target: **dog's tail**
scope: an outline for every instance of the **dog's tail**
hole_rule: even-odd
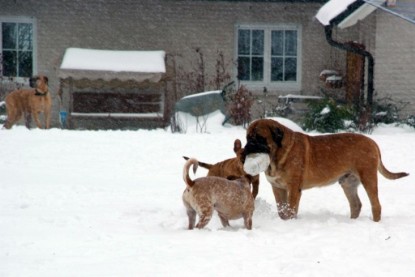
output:
[[[183,171],[183,179],[186,184],[188,188],[193,186],[194,185],[194,181],[189,177],[189,172],[190,166],[194,165],[193,166],[193,173],[196,173],[197,168],[199,163],[198,162],[195,158],[191,158],[189,159],[188,159],[184,166]]]
[[[402,172],[394,173],[389,171],[383,164],[381,160],[380,161],[378,166],[378,170],[385,178],[393,180],[408,176],[409,174],[410,173]]]
[[[197,161],[200,166],[209,170],[213,165],[211,164],[206,163],[198,161]],[[189,160],[189,157],[184,156],[182,157],[186,160]]]

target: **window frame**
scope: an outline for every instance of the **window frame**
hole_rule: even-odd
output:
[[[37,75],[37,23],[35,17],[15,16],[0,16],[0,28],[3,23],[25,23],[32,24],[32,75]],[[0,77],[11,78],[16,81],[21,82],[28,82],[29,77],[13,76],[7,76],[3,75],[3,71],[1,69]],[[4,33],[0,32],[0,55],[4,54],[3,53],[3,34]]]
[[[235,27],[234,60],[236,61],[235,66],[235,74],[234,78],[239,81],[241,85],[245,85],[249,88],[259,90],[265,87],[268,89],[276,89],[286,91],[301,91],[302,63],[302,30],[301,25],[297,24],[237,24]],[[240,30],[264,30],[264,64],[263,81],[252,81],[238,80],[238,60],[239,56],[238,49],[238,38]],[[272,41],[271,37],[272,31],[297,31],[297,64],[296,62],[297,70],[297,76],[296,81],[271,81],[271,57],[272,59],[271,46]]]

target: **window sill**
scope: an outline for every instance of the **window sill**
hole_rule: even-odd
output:
[[[25,77],[16,77],[0,76],[0,83],[5,84],[19,83],[20,84],[29,85],[29,78]]]
[[[264,87],[268,90],[274,90],[291,92],[296,91],[301,91],[301,84],[297,82],[288,82],[284,83],[276,82],[252,82],[240,81],[240,85],[244,85],[247,88],[251,90],[255,90],[255,91],[259,90],[263,91]]]

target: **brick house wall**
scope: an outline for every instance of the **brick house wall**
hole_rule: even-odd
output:
[[[302,48],[301,59],[302,63],[300,88],[294,92],[268,88],[269,95],[274,96],[290,93],[313,95],[318,94],[320,89],[319,73],[331,64],[329,53],[334,53],[343,59],[342,54],[338,54],[338,50],[332,49],[325,40],[323,27],[313,18],[322,3],[317,1],[309,3],[282,2],[268,3],[264,2],[202,1],[176,0],[128,0],[124,1],[112,0],[45,0],[41,1],[29,0],[0,0],[0,16],[23,16],[35,18],[37,31],[36,72],[49,76],[51,91],[56,93],[59,83],[57,76],[62,57],[66,48],[71,47],[122,50],[165,50],[167,54],[176,57],[176,67],[180,66],[187,70],[193,70],[194,63],[197,58],[196,49],[202,51],[205,59],[206,75],[213,75],[218,51],[224,54],[225,60],[229,61],[227,70],[235,79],[236,73],[233,61],[235,57],[235,25],[240,24],[262,24],[291,23],[300,25],[302,29]],[[58,125],[59,106],[57,97],[54,93],[53,125]],[[253,90],[260,95],[263,88]],[[193,92],[178,92],[185,95]]]
[[[377,11],[377,34],[376,39],[375,70],[375,89],[379,97],[391,97],[395,100],[407,102],[408,103],[402,112],[402,117],[404,118],[409,115],[415,115],[415,25],[400,18],[384,12]]]

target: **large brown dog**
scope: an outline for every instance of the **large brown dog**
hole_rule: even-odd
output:
[[[52,102],[48,86],[48,77],[41,75],[30,78],[30,86],[35,89],[24,89],[16,90],[7,95],[5,99],[7,114],[7,119],[4,125],[4,128],[9,129],[24,116],[26,128],[30,128],[30,124],[32,115],[38,128],[42,128],[42,125],[39,119],[39,114],[43,112],[44,116],[45,127],[47,130],[50,126],[50,116]]]
[[[243,164],[241,161],[241,155],[243,151],[241,140],[237,139],[234,142],[234,151],[237,157],[224,160],[215,164],[211,164],[198,161],[198,165],[209,170],[207,176],[214,176],[226,178],[233,176],[242,176],[246,175],[246,174],[243,168]],[[252,194],[255,200],[258,193],[259,187],[259,182],[260,178],[258,173],[258,175],[252,176],[251,181],[252,179]],[[184,156],[183,158],[186,160],[190,159]]]
[[[190,166],[193,166],[193,171],[196,171],[198,164],[197,160],[192,158],[188,160],[184,166],[183,173],[183,178],[186,184],[186,188],[182,197],[187,213],[189,220],[188,229],[194,229],[196,218],[196,214],[200,215],[196,228],[202,229],[209,223],[215,209],[218,213],[222,224],[225,227],[229,226],[229,220],[243,218],[245,227],[250,230],[252,227],[252,217],[254,210],[254,200],[251,194],[250,189],[249,180],[244,177],[234,180],[228,180],[224,178],[212,176],[199,178],[191,180],[188,173]]]
[[[246,166],[251,153],[266,153],[270,159],[270,163],[265,172],[267,180],[271,183],[277,205],[279,216],[283,219],[294,218],[297,214],[302,190],[314,187],[319,187],[329,185],[339,181],[350,204],[351,218],[355,218],[359,216],[362,204],[358,196],[357,189],[359,182],[363,184],[371,203],[373,220],[377,222],[381,220],[381,207],[378,197],[377,174],[378,170],[385,177],[389,179],[396,179],[404,177],[409,173],[393,173],[387,170],[382,163],[380,151],[376,143],[365,135],[347,133],[341,134],[311,136],[293,131],[274,120],[264,119],[252,122],[247,131],[247,141],[242,158]]]

